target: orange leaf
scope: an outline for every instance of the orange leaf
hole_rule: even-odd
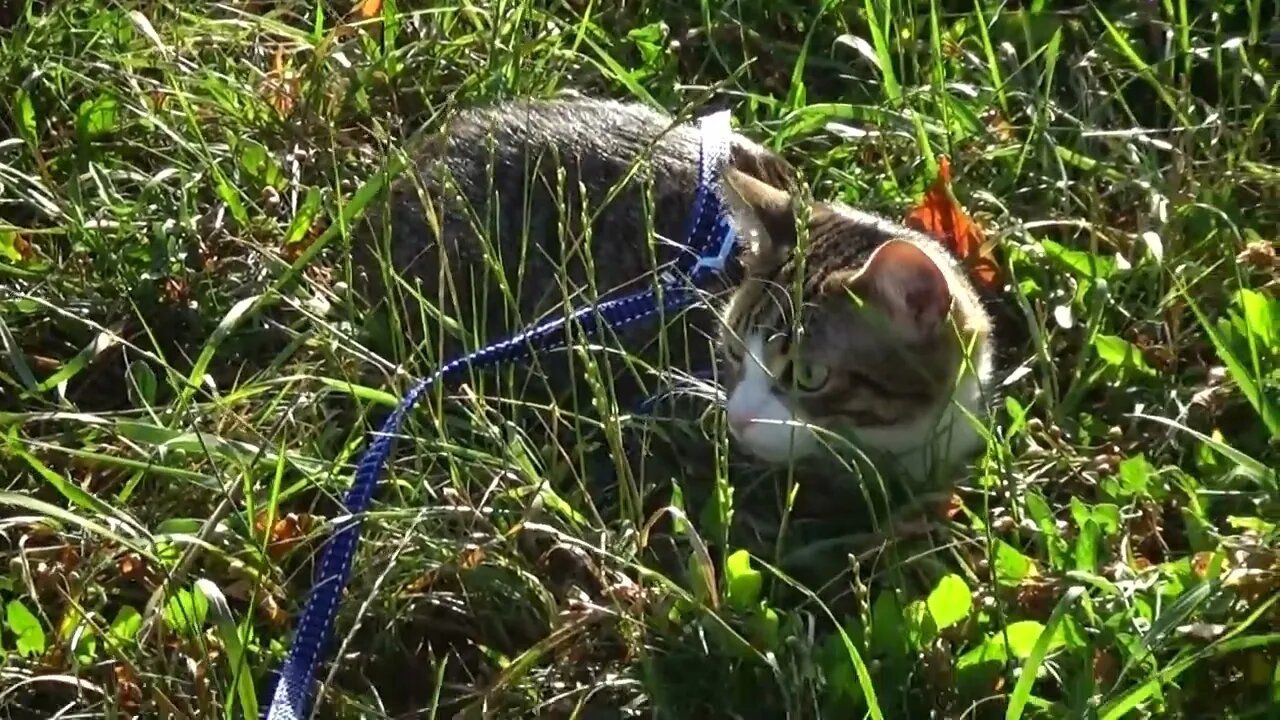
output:
[[[275,599],[269,594],[262,594],[259,604],[259,608],[266,618],[273,625],[278,626],[282,626],[288,621],[288,616],[279,606]]]
[[[466,570],[474,569],[480,565],[483,561],[485,556],[485,552],[483,548],[474,544],[469,544],[462,552],[458,559],[459,566]]]
[[[271,68],[266,74],[262,88],[262,92],[268,101],[282,117],[287,117],[292,111],[299,93],[300,85],[298,78],[293,76],[286,67],[284,60],[284,45],[278,45]]]
[[[165,298],[171,302],[176,303],[182,302],[188,299],[190,295],[190,288],[188,284],[184,279],[176,277],[169,277],[164,280],[162,294]]]
[[[23,235],[19,234],[14,236],[13,241],[13,245],[14,249],[23,262],[28,262],[34,258],[34,251],[31,244]]]
[[[138,711],[143,698],[143,693],[139,686],[137,677],[128,665],[118,664],[113,667],[113,672],[115,683],[115,690],[117,701],[130,717]]]
[[[944,513],[947,519],[953,519],[964,509],[964,503],[962,498],[957,493],[952,493],[947,500]]]
[[[1105,649],[1095,649],[1092,662],[1092,671],[1094,682],[1102,688],[1108,688],[1116,678],[1119,668],[1119,663],[1115,656]]]
[[[126,578],[132,580],[138,580],[144,577],[147,568],[144,560],[137,552],[129,552],[117,560],[117,567],[121,575]]]
[[[357,0],[352,9],[335,30],[335,38],[345,38],[360,32],[364,32],[376,38],[381,38],[382,26],[381,18],[383,7],[383,0]]]
[[[271,558],[278,560],[299,543],[303,541],[305,534],[313,524],[313,518],[307,514],[288,513],[282,517],[276,519],[268,534],[268,542],[267,551]],[[254,522],[259,531],[266,530],[267,515],[263,514]]]
[[[933,236],[942,243],[964,262],[974,280],[989,288],[997,287],[999,280],[998,266],[991,248],[987,245],[983,231],[967,214],[956,200],[951,190],[951,171],[948,157],[942,154],[939,159],[939,171],[937,177],[918,205],[908,213],[905,219],[905,226]]]

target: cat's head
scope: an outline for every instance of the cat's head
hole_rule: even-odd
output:
[[[725,174],[725,196],[743,242],[746,276],[725,308],[722,329],[728,419],[735,440],[757,458],[779,463],[820,453],[834,436],[852,439],[872,449],[897,453],[910,452],[936,435],[938,417],[955,399],[976,412],[989,368],[990,321],[963,270],[941,246],[926,236],[838,204],[813,203],[801,208],[794,194],[731,167]],[[801,242],[797,219],[807,216],[805,241]]]

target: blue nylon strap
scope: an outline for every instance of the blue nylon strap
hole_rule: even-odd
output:
[[[727,110],[701,118],[698,184],[686,232],[686,246],[690,251],[677,258],[673,270],[663,274],[661,295],[655,287],[579,309],[567,317],[555,318],[441,366],[434,374],[417,381],[385,421],[357,463],[353,482],[344,500],[348,517],[322,551],[317,579],[308,598],[266,714],[267,720],[301,720],[308,715],[313,680],[323,652],[330,639],[335,612],[347,583],[362,524],[362,516],[368,507],[400,426],[420,398],[433,384],[451,379],[465,371],[530,359],[535,353],[566,347],[571,326],[577,326],[586,337],[608,328],[616,329],[653,316],[677,311],[699,302],[698,286],[713,273],[721,271],[737,240],[718,193],[718,178],[729,157],[731,137]]]

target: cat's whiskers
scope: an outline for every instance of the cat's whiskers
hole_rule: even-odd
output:
[[[770,236],[757,237],[758,253],[775,258],[771,265],[748,259],[749,276],[723,310],[722,345],[729,362],[726,410],[734,438],[752,454],[775,464],[825,453],[844,454],[846,444],[894,457],[914,479],[929,478],[935,466],[952,468],[982,448],[983,434],[974,424],[985,417],[984,389],[990,376],[989,321],[965,275],[944,250],[931,239],[869,215],[835,205],[811,213],[809,240],[802,263],[793,244],[782,259]],[[795,367],[804,368],[810,387],[798,388]],[[777,218],[754,223],[756,227],[786,228]],[[774,193],[744,180],[743,192]],[[757,205],[766,208],[781,205],[774,197]],[[821,368],[818,382],[812,381],[814,366]]]

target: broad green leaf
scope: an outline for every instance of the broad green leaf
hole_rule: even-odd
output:
[[[1084,524],[1089,521],[1093,521],[1104,534],[1114,534],[1120,531],[1121,516],[1119,508],[1115,505],[1110,503],[1100,503],[1092,506],[1084,504],[1077,496],[1072,496],[1070,503],[1071,512],[1077,527],[1083,528]]]
[[[1103,361],[1110,365],[1127,369],[1132,369],[1147,375],[1154,375],[1155,371],[1147,362],[1138,347],[1118,336],[1113,335],[1099,334],[1093,338],[1093,347]]]
[[[873,655],[880,656],[901,657],[905,655],[907,650],[904,611],[895,594],[890,591],[881,591],[871,606],[870,649]]]
[[[1061,265],[1080,277],[1092,279],[1102,279],[1109,278],[1115,271],[1115,261],[1109,258],[1101,257],[1083,251],[1071,249],[1051,240],[1041,240],[1040,245],[1048,257],[1056,261]]]
[[[963,671],[987,663],[997,663],[1004,664],[1008,659],[1007,649],[1001,635],[988,636],[981,644],[960,656],[956,662],[956,671]]]
[[[79,107],[76,118],[76,129],[82,139],[90,139],[114,131],[118,125],[119,105],[117,98],[107,95],[99,95],[98,97],[84,101]]]
[[[743,610],[752,607],[759,601],[762,584],[762,576],[760,572],[751,567],[751,561],[749,553],[745,550],[737,550],[726,559],[725,570],[727,599],[730,606]]]
[[[1242,309],[1244,320],[1249,332],[1254,336],[1258,345],[1272,352],[1280,352],[1280,327],[1280,299],[1270,299],[1259,291],[1243,288],[1238,292],[1236,300]]]
[[[993,558],[993,564],[997,581],[1000,585],[1009,586],[1016,585],[1033,572],[1035,567],[1033,561],[1015,548],[1004,541],[997,538],[992,542]]]
[[[69,607],[61,619],[58,634],[59,641],[65,645],[71,647],[72,653],[78,663],[82,665],[89,665],[97,660],[98,640],[94,624],[83,617],[77,609]]]
[[[20,235],[16,231],[8,230],[0,230],[0,258],[6,259],[14,264],[18,264],[24,260],[24,254],[19,248]],[[36,383],[30,383],[33,387]]]
[[[233,217],[240,226],[248,225],[249,215],[240,197],[240,193],[223,174],[215,172],[214,190],[226,204]]]
[[[113,637],[123,642],[132,642],[141,628],[143,619],[140,613],[133,606],[125,605],[120,608],[110,626],[110,632]]]
[[[1092,506],[1090,516],[1093,521],[1097,523],[1102,531],[1108,535],[1114,535],[1120,532],[1122,519],[1119,507],[1112,503],[1099,503]]]
[[[36,112],[32,101],[28,93],[22,87],[15,92],[15,124],[22,138],[32,146],[36,146],[38,142],[38,129]]]
[[[719,476],[713,484],[710,500],[704,504],[700,516],[700,526],[704,535],[719,544],[728,544],[729,529],[732,525],[734,510],[734,486],[728,482],[727,477]]]
[[[748,621],[747,629],[749,637],[755,646],[765,650],[775,650],[778,644],[780,619],[776,611],[768,606],[760,606]]]
[[[294,216],[288,229],[283,244],[287,246],[301,241],[314,223],[321,206],[321,192],[316,188],[309,188],[302,202]]]
[[[165,519],[157,524],[153,531],[153,535],[157,537],[186,534],[195,536],[199,534],[207,521],[196,518],[173,517]]]
[[[1102,534],[1098,525],[1091,517],[1087,517],[1080,525],[1080,531],[1075,540],[1074,547],[1075,569],[1081,571],[1089,573],[1096,573],[1098,568],[1098,561],[1099,547]]]
[[[1031,519],[1037,524],[1044,542],[1050,566],[1057,569],[1064,567],[1067,550],[1066,542],[1062,536],[1056,531],[1053,513],[1044,499],[1036,490],[1029,488],[1026,497],[1026,510]]]
[[[150,407],[154,405],[156,399],[158,384],[155,372],[145,360],[135,360],[128,365],[126,372],[127,391],[131,401],[135,407]]]
[[[1026,659],[1006,712],[1006,720],[1016,720],[1022,716],[1022,712],[1031,698],[1032,688],[1045,658],[1049,652],[1066,644],[1063,621],[1070,618],[1065,612],[1085,592],[1082,586],[1072,586],[1057,604],[1049,620],[1048,625],[1038,632],[1034,645],[1026,655]],[[1014,634],[1010,632],[1008,638],[1016,656],[1021,657],[1020,648],[1014,644]]]
[[[960,576],[953,573],[943,577],[927,598],[927,606],[937,629],[942,630],[961,622],[970,615],[973,603],[971,590]]]
[[[924,648],[937,637],[937,629],[925,600],[919,599],[908,604],[903,614],[904,624],[909,645],[912,649],[919,650]]]
[[[1046,629],[1044,625],[1037,621],[1031,620],[1012,622],[1005,630],[1004,636],[1011,656],[1018,659],[1025,659],[1031,655],[1038,640]],[[1059,631],[1049,641],[1047,650],[1052,651],[1063,646],[1065,642]]]
[[[183,589],[174,594],[166,603],[164,611],[164,618],[169,627],[177,633],[192,637],[198,634],[203,627],[209,610],[209,602],[203,593]]]
[[[46,640],[45,631],[38,617],[29,610],[21,600],[15,599],[9,602],[6,609],[6,625],[16,638],[16,652],[25,657],[33,657],[43,654],[46,648]]]
[[[256,141],[245,139],[237,140],[238,157],[241,170],[255,182],[264,187],[278,187],[283,181],[283,174],[278,164],[270,154],[266,147]]]
[[[1152,468],[1143,454],[1139,454],[1135,456],[1126,458],[1119,463],[1118,472],[1121,488],[1128,497],[1143,495],[1147,493],[1152,472]]]

